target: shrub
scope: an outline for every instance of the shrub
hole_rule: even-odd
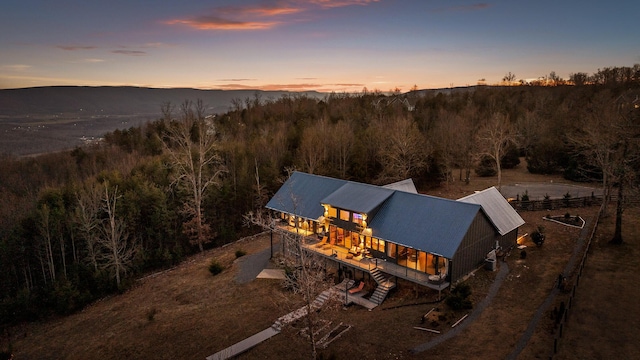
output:
[[[544,229],[542,226],[539,226],[538,229],[531,234],[532,241],[538,246],[542,246],[545,240]]]
[[[244,250],[240,249],[239,249],[235,251],[235,254],[236,258],[239,258],[247,254],[246,253]]]
[[[215,260],[212,260],[208,268],[210,273],[215,276],[223,271],[224,267]]]
[[[472,309],[472,303],[468,298],[471,294],[471,287],[465,283],[461,283],[451,290],[451,294],[446,298],[446,304],[454,310],[467,309]]]
[[[530,198],[528,194],[528,190],[525,190],[525,191],[522,196],[521,201],[530,201]]]
[[[496,175],[497,173],[496,165],[494,160],[487,156],[484,156],[479,163],[475,169],[476,174],[481,177],[488,177]]]
[[[146,317],[149,322],[153,321],[155,319],[155,315],[159,312],[158,311],[154,306],[146,311]]]

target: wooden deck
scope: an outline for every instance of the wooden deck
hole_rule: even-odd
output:
[[[350,258],[348,250],[344,247],[327,244],[321,247],[315,247],[320,241],[313,237],[305,237],[304,242],[302,246],[307,250],[337,262],[369,273],[376,268],[389,275],[395,276],[435,290],[440,291],[448,287],[451,283],[447,282],[435,283],[429,280],[429,274],[411,269],[377,258],[370,258],[359,256]]]

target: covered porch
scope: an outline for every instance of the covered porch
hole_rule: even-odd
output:
[[[376,269],[386,274],[407,280],[438,291],[445,289],[450,286],[449,282],[445,281],[439,277],[405,267],[382,259],[360,254],[357,256],[349,252],[347,248],[327,243],[323,243],[314,236],[304,236],[303,239],[302,247],[308,251],[347,266],[369,273]]]

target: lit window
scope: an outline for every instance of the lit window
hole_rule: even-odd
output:
[[[336,218],[337,216],[337,209],[332,207],[329,207],[328,210],[328,216],[332,218]]]
[[[361,214],[355,213],[353,215],[353,222],[359,225],[362,225],[363,223],[363,216]]]
[[[350,215],[349,211],[341,210],[340,211],[340,219],[345,221],[349,221],[350,219]]]

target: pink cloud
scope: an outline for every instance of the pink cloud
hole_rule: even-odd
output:
[[[368,5],[372,3],[379,2],[379,0],[313,0],[309,2],[320,6],[324,8],[333,8],[349,6],[358,5],[365,6],[363,5]]]
[[[323,9],[349,6],[356,5],[367,5],[371,3],[378,2],[380,0],[313,0],[309,1],[291,0],[289,1],[280,1],[273,4],[262,4],[247,6],[235,6],[219,7],[212,10],[209,14],[187,18],[179,18],[166,21],[164,23],[170,25],[183,25],[200,30],[261,30],[270,29],[285,23],[285,20],[289,20],[292,15],[306,12],[319,7]]]

